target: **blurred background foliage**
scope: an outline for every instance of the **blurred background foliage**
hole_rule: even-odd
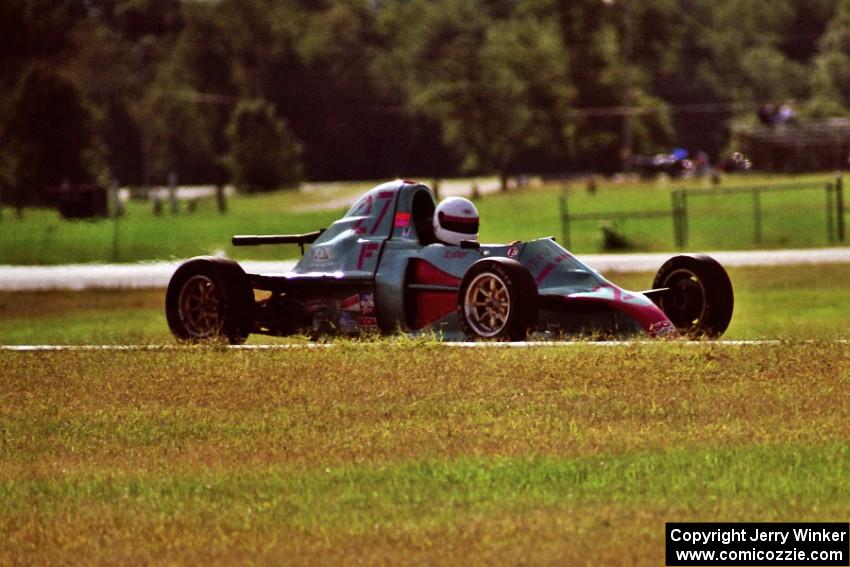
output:
[[[791,102],[802,119],[850,115],[850,0],[363,0],[0,0],[0,178],[6,203],[37,204],[49,188],[62,184],[117,181],[130,185],[161,183],[174,171],[182,184],[234,181],[243,189],[259,190],[301,179],[371,179],[405,175],[446,176],[467,173],[610,171],[620,168],[623,113],[630,112],[634,153],[651,153],[681,146],[719,159],[729,143],[731,120],[754,120],[759,105]],[[270,172],[262,159],[277,163]]]

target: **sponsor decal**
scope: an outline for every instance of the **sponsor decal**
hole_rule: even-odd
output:
[[[383,191],[378,193],[378,198],[385,200],[384,204],[378,215],[376,220],[369,233],[374,235],[380,226],[387,212],[392,200],[393,193],[390,191]]]
[[[362,317],[357,317],[357,321],[358,325],[362,328],[377,328],[377,321],[375,317],[371,316],[360,316]]]
[[[612,285],[601,284],[593,288],[592,292],[610,291],[614,301],[631,302],[635,302],[640,303],[637,296],[631,294],[624,290]]]
[[[339,325],[340,329],[346,332],[356,331],[358,327],[358,323],[357,319],[352,314],[348,312],[343,311],[339,313]]]
[[[507,257],[510,258],[516,258],[519,254],[519,248],[515,246],[513,246],[508,249],[507,253]]]
[[[382,191],[377,194],[377,198],[385,202],[379,211],[376,219],[371,228],[367,228],[364,224],[368,218],[372,216],[374,201],[372,194],[367,195],[354,211],[355,215],[360,217],[353,227],[356,234],[375,234],[382,222],[387,212],[392,201],[393,191]]]
[[[357,269],[360,270],[362,269],[365,260],[374,256],[374,252],[379,249],[379,244],[375,242],[366,242],[361,245],[360,252],[358,259],[357,265]]]
[[[570,257],[568,253],[562,253],[555,258],[554,261],[550,262],[547,266],[543,268],[535,279],[538,286],[540,285],[556,266],[564,260]]]
[[[331,254],[330,249],[326,247],[321,246],[319,247],[314,247],[312,253],[314,262],[319,263],[325,263],[330,261],[332,257]]]
[[[532,271],[536,271],[540,266],[546,262],[546,259],[544,255],[540,253],[536,253],[532,258],[525,260],[531,270]]]
[[[444,259],[462,259],[467,257],[468,252],[464,251],[452,251],[450,250],[445,252]]]
[[[373,315],[375,310],[374,297],[372,293],[363,293],[359,295],[359,309],[363,315]]]
[[[410,222],[411,214],[409,213],[396,213],[394,221],[394,227],[399,228],[404,228],[409,226]]]
[[[361,299],[359,295],[355,294],[341,300],[339,304],[339,309],[347,311],[360,311],[361,307]]]
[[[358,215],[362,215],[364,216],[370,214],[373,202],[373,198],[371,194],[367,194],[365,198],[360,203],[355,211]]]
[[[366,228],[362,226],[367,217],[371,212],[373,202],[373,198],[371,194],[368,194],[357,207],[355,211],[356,216],[362,216],[353,227],[355,233],[362,234],[366,232]]]
[[[656,336],[663,336],[671,334],[676,332],[675,326],[669,321],[663,320],[665,321],[658,321],[651,324],[649,330],[651,335]]]

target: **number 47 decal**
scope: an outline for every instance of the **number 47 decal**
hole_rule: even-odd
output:
[[[383,200],[384,202],[374,223],[368,233],[374,235],[380,226],[385,217],[392,200],[393,195],[393,191],[380,191],[377,196],[379,200]],[[363,207],[357,212],[363,217],[353,227],[357,234],[364,234],[367,232],[366,227],[361,226],[371,212],[373,203],[373,199],[372,195],[368,195]]]

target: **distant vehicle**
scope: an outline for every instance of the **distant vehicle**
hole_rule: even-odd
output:
[[[455,246],[438,242],[434,221],[436,204],[431,188],[408,180],[382,184],[364,194],[343,217],[324,230],[299,235],[233,236],[233,245],[294,244],[311,247],[290,273],[247,274],[236,261],[221,257],[197,257],[182,264],[171,278],[166,295],[166,316],[172,332],[180,340],[192,341],[217,338],[240,344],[252,333],[281,336],[299,334],[311,336],[407,333],[434,333],[447,340],[492,339],[502,340],[553,339],[576,336],[602,338],[701,336],[718,337],[726,330],[733,312],[733,289],[723,266],[707,256],[676,256],[667,261],[657,273],[651,291],[631,292],[614,285],[550,238],[504,244],[480,244],[474,240],[464,240]]]
[[[675,153],[669,154],[658,154],[650,156],[633,156],[629,162],[632,169],[637,171],[643,178],[650,178],[662,173],[666,174],[673,178],[679,178],[694,173],[696,168],[693,161]]]

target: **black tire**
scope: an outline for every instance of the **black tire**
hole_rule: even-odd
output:
[[[680,255],[670,259],[658,270],[653,283],[653,289],[668,288],[670,290],[653,296],[653,300],[683,335],[694,338],[717,338],[725,332],[731,320],[734,307],[734,296],[731,282],[725,269],[714,259],[705,255]]]
[[[457,313],[461,329],[470,339],[525,340],[530,328],[537,324],[538,312],[538,288],[528,270],[522,264],[512,259],[504,258],[480,259],[472,265],[463,278],[458,292],[457,303]]]
[[[192,342],[208,340],[225,340],[232,344],[242,344],[247,338],[253,326],[254,295],[248,279],[243,269],[232,259],[216,257],[197,257],[186,262],[180,266],[170,280],[166,294],[166,316],[171,332],[178,340]]]

